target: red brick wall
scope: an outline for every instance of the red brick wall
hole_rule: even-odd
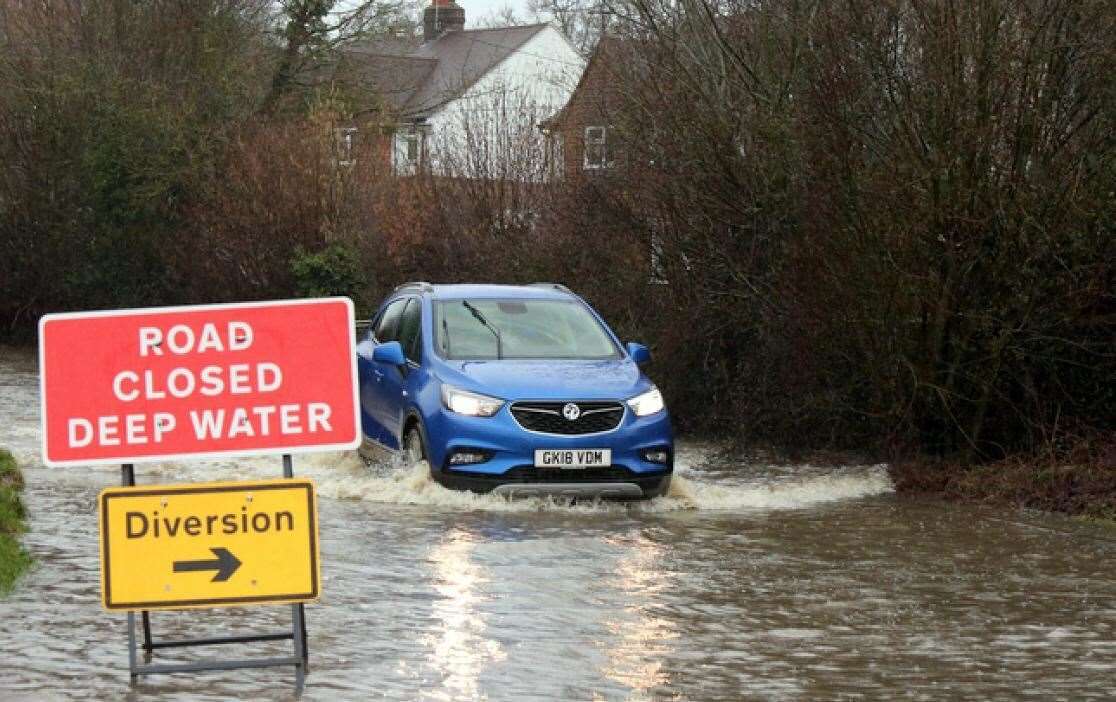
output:
[[[554,131],[561,135],[564,161],[563,176],[568,179],[591,177],[600,174],[600,169],[584,169],[585,128],[589,126],[608,126],[616,121],[615,115],[619,105],[619,91],[617,75],[614,65],[616,40],[605,38],[592,55],[579,84],[555,126]],[[618,144],[614,134],[610,134],[608,140],[609,157],[619,162]]]

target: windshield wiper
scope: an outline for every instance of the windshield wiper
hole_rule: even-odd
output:
[[[492,325],[478,309],[467,300],[462,300],[462,304],[471,312],[472,316],[493,333],[496,340],[497,352],[497,360],[502,360],[502,341],[500,332]]]

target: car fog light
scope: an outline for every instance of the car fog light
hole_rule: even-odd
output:
[[[670,456],[669,451],[662,449],[653,449],[643,451],[642,453],[644,460],[652,463],[661,464],[665,464],[669,462]]]
[[[488,460],[489,454],[482,452],[465,450],[467,451],[458,451],[453,453],[450,458],[450,465],[464,465],[482,463]]]

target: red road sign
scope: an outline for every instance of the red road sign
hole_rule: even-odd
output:
[[[54,466],[99,463],[126,463],[188,457],[282,453],[353,448],[359,444],[353,305],[347,297],[321,299],[161,308],[45,315],[39,322],[39,341],[44,463]]]

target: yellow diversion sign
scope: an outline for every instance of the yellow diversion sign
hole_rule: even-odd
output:
[[[320,592],[320,566],[316,500],[313,482],[302,478],[265,481],[107,488],[99,496],[103,604],[109,610],[171,609],[264,603],[304,602],[317,599]]]

